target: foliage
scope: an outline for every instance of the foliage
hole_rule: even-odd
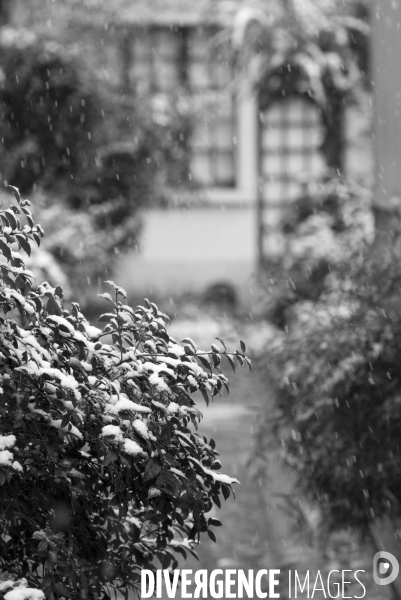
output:
[[[323,293],[338,285],[338,274],[344,264],[352,263],[353,269],[360,269],[365,256],[364,252],[374,236],[374,220],[370,205],[370,194],[359,185],[339,178],[329,178],[322,182],[306,184],[301,198],[294,204],[290,205],[284,214],[282,224],[286,242],[286,248],[281,260],[266,273],[265,286],[268,290],[268,306],[267,313],[276,324],[289,324],[291,311],[302,314],[304,301],[316,302]],[[297,303],[301,303],[298,310]]]
[[[137,244],[141,228],[141,220],[138,214],[127,215],[125,221],[118,224],[109,225],[104,229],[96,226],[96,218],[107,218],[107,207],[101,204],[91,204],[86,211],[71,208],[61,199],[56,199],[43,191],[39,191],[33,195],[34,215],[48,233],[39,249],[34,249],[27,265],[38,277],[38,267],[45,266],[44,276],[54,286],[62,282],[64,289],[64,296],[69,299],[73,298],[86,307],[94,302],[88,296],[96,289],[100,289],[100,281],[108,277],[115,259],[119,253],[129,246]],[[59,269],[50,268],[55,262]],[[60,277],[59,270],[62,270],[64,282]],[[45,265],[41,256],[46,253]]]
[[[262,1],[251,5],[247,3],[239,10],[231,35],[235,58],[240,75],[244,73],[258,92],[260,110],[268,110],[273,103],[281,101],[283,97],[300,96],[319,106],[324,135],[321,147],[328,166],[335,171],[343,172],[343,130],[345,102],[358,96],[354,93],[364,83],[369,28],[364,15],[334,0],[325,0],[317,3],[312,0],[285,0],[278,5],[275,15],[271,10],[271,4]],[[360,2],[350,2],[353,8]]]
[[[293,325],[282,348],[270,357],[273,375],[277,386],[277,417],[275,421],[276,434],[281,438],[283,458],[294,470],[298,490],[322,508],[324,525],[332,529],[350,526],[365,532],[371,518],[400,514],[400,458],[399,447],[401,383],[399,369],[401,342],[401,323],[399,309],[400,272],[398,259],[389,252],[386,260],[381,253],[375,261],[372,246],[365,248],[363,236],[355,241],[354,252],[344,256],[332,269],[330,276],[331,284],[317,301],[298,303],[297,320]],[[266,421],[259,432],[258,443],[266,448],[266,428],[270,426]]]
[[[191,395],[199,390],[207,402],[228,384],[226,377],[217,370],[224,355],[234,369],[234,360],[249,364],[242,341],[241,349],[232,354],[212,343],[210,352],[200,352],[190,338],[178,343],[166,331],[167,316],[149,301],[135,310],[124,303],[125,291],[110,281],[115,295],[102,294],[110,309],[98,320],[106,324],[103,330],[90,325],[74,302],[69,311],[63,304],[63,289],[44,282],[32,292],[32,278],[16,247],[30,255],[32,242],[39,244],[44,230],[33,222],[28,200],[21,200],[18,190],[14,188],[17,203],[0,211],[0,252],[2,256],[0,288],[0,379],[2,399],[0,406],[0,570],[8,573],[7,581],[25,578],[30,586],[42,589],[47,599],[71,597],[109,598],[112,590],[138,590],[140,568],[177,567],[175,552],[186,556],[201,531],[216,539],[211,527],[221,522],[205,514],[216,504],[220,506],[221,494],[227,499],[236,480],[220,473],[215,442],[195,433],[202,416]],[[7,585],[0,583],[0,598]],[[14,598],[7,588],[5,600]],[[40,598],[38,592],[23,597]]]
[[[35,204],[40,208],[40,219],[61,223],[62,227],[51,228],[56,242],[46,246],[68,274],[73,274],[74,284],[82,292],[88,278],[93,281],[104,274],[104,266],[111,270],[116,252],[137,245],[141,227],[138,212],[140,208],[163,197],[165,186],[184,182],[185,176],[185,145],[181,140],[189,127],[190,120],[186,103],[175,98],[158,97],[151,102],[146,98],[123,93],[97,80],[79,56],[80,45],[74,50],[71,44],[58,42],[53,39],[40,38],[25,30],[4,27],[0,31],[1,62],[0,109],[0,138],[1,178],[10,183],[18,183],[24,193],[39,189]]]
[[[93,154],[94,144],[91,138],[100,114],[99,100],[90,82],[82,80],[72,57],[61,51],[57,44],[38,40],[34,35],[26,31],[18,31],[8,27],[2,29],[0,39],[2,52],[1,69],[1,107],[0,133],[2,140],[2,177],[8,181],[19,181],[22,192],[29,192],[35,183],[45,187],[63,184],[73,186],[75,178],[82,168],[87,169]]]
[[[355,52],[356,39],[355,34],[359,34],[359,47],[367,44],[368,28],[364,13],[357,10],[358,2],[352,2],[345,12],[344,6],[334,0],[317,3],[310,0],[286,0],[276,14],[272,13],[271,8],[262,2],[252,6],[245,5],[238,13],[232,32],[232,43],[239,62],[248,66],[247,72],[262,91],[262,102],[268,102],[292,93],[306,94],[327,108],[336,96],[341,97],[354,88],[360,73],[360,62]]]

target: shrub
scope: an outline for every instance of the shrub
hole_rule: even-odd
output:
[[[59,189],[61,184],[70,189],[74,186],[74,178],[93,161],[94,147],[93,136],[96,124],[101,119],[99,98],[93,82],[84,81],[73,57],[62,51],[57,43],[37,39],[35,35],[25,31],[18,31],[8,27],[1,30],[0,41],[2,54],[1,65],[1,91],[0,133],[2,140],[2,177],[10,182],[18,181],[22,191],[26,193],[31,191],[34,184],[40,184],[44,187],[56,185]]]
[[[375,519],[400,516],[400,477],[399,438],[401,418],[400,405],[401,382],[399,368],[401,345],[401,322],[399,310],[399,293],[401,283],[398,258],[389,251],[386,261],[381,255],[376,262],[371,248],[363,249],[364,241],[361,237],[346,262],[339,262],[330,275],[331,284],[316,302],[305,302],[298,305],[297,318],[282,348],[270,358],[277,391],[277,417],[274,430],[281,441],[283,458],[295,473],[297,490],[321,507],[324,525],[330,530],[351,527],[365,533]],[[266,421],[259,432],[258,441],[266,450],[266,429],[272,425]]]
[[[338,277],[342,270],[342,265],[350,265],[353,271],[360,269],[364,259],[366,248],[374,236],[374,220],[370,205],[370,196],[367,191],[359,186],[337,178],[329,178],[325,181],[306,185],[303,196],[288,208],[283,219],[283,230],[286,237],[286,251],[282,259],[267,272],[266,280],[268,309],[265,314],[279,325],[287,325],[291,320],[290,316],[302,312],[302,303],[306,301],[317,302],[322,294],[334,287],[338,286]],[[345,277],[352,277],[351,271],[347,270]],[[300,302],[300,309],[294,308]]]
[[[164,198],[166,186],[187,181],[185,140],[190,124],[189,108],[183,100],[160,98],[158,103],[150,103],[149,98],[125,94],[98,80],[67,42],[63,45],[54,40],[40,39],[30,32],[5,27],[0,30],[0,140],[1,179],[13,185],[16,181],[24,194],[38,188],[41,207],[54,223],[54,212],[62,226],[51,229],[58,241],[47,247],[76,283],[76,290],[87,285],[87,278],[94,282],[100,275],[104,279],[104,267],[111,269],[117,252],[137,245],[140,231],[139,208]],[[64,220],[69,225],[63,230]]]
[[[248,363],[244,344],[232,355],[212,344],[210,352],[200,352],[189,337],[178,344],[166,331],[167,316],[149,301],[135,310],[124,303],[125,291],[110,281],[114,294],[102,294],[110,309],[98,319],[106,324],[102,330],[90,325],[74,302],[68,310],[63,304],[63,289],[44,282],[32,292],[32,278],[15,246],[30,255],[32,241],[39,244],[44,230],[32,220],[28,200],[21,200],[18,190],[14,188],[17,203],[0,211],[0,252],[4,259],[0,264],[0,386],[0,571],[8,571],[8,582],[26,577],[28,586],[42,589],[47,598],[68,597],[109,598],[112,590],[137,590],[140,568],[177,567],[176,554],[192,553],[194,540],[204,531],[214,540],[213,526],[221,523],[206,514],[223,497],[228,499],[234,479],[221,473],[214,441],[195,433],[202,416],[191,395],[199,390],[207,401],[228,384],[225,376],[217,370],[223,354],[234,367],[234,356],[240,364]],[[8,584],[0,583],[0,596],[12,600]],[[39,591],[25,593],[24,597],[40,598]],[[25,216],[27,222],[23,227],[19,220]]]

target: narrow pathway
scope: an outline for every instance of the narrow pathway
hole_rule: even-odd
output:
[[[302,581],[310,570],[310,593],[298,591],[297,596],[292,592],[292,597],[322,599],[326,597],[323,591],[312,592],[317,570],[321,571],[324,582],[330,569],[371,569],[370,559],[358,554],[357,566],[350,566],[350,557],[344,556],[344,563],[325,557],[318,548],[312,546],[306,536],[296,529],[294,517],[287,511],[281,495],[291,493],[292,475],[283,467],[275,451],[269,457],[269,481],[266,487],[254,476],[253,466],[249,461],[254,442],[254,433],[265,410],[273,409],[273,397],[266,374],[260,367],[250,372],[245,369],[239,370],[235,376],[230,376],[230,395],[215,399],[212,405],[207,408],[201,398],[198,404],[204,415],[200,428],[201,433],[216,440],[223,467],[221,471],[237,478],[241,481],[241,486],[234,486],[236,498],[229,498],[220,509],[214,508],[212,513],[223,522],[223,527],[215,528],[217,544],[204,535],[198,550],[199,562],[191,557],[187,562],[180,561],[180,568],[213,570],[218,569],[255,569],[281,569],[281,579],[284,584],[281,590],[281,598],[288,599],[288,569],[297,570]],[[363,580],[367,588],[366,600],[385,600],[389,598],[387,589],[378,593],[369,572],[369,578]],[[354,589],[350,585],[345,593],[351,596],[361,594],[363,588],[359,586]],[[177,600],[182,597],[178,593]]]

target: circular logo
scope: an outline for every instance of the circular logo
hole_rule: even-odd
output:
[[[395,581],[399,573],[399,564],[395,556],[388,552],[384,551],[380,551],[375,554],[373,560],[373,576],[374,580],[377,585],[387,585]]]

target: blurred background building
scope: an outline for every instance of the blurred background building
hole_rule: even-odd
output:
[[[350,60],[351,50],[344,34],[361,34],[355,23],[357,2],[345,13],[348,20],[327,28],[331,10],[309,14],[300,2],[221,0],[212,2],[119,0],[110,7],[100,0],[32,1],[2,2],[2,20],[74,47],[80,61],[127,105],[144,101],[151,107],[153,121],[162,126],[173,106],[184,126],[177,133],[180,167],[161,177],[162,198],[148,199],[142,207],[143,227],[132,251],[125,252],[116,265],[117,277],[134,295],[179,295],[187,292],[200,293],[216,285],[238,295],[242,304],[250,305],[257,277],[264,265],[274,263],[286,253],[286,239],[281,226],[286,207],[305,196],[308,184],[325,178],[329,172],[357,175],[360,164],[369,161],[367,101],[347,103],[348,90],[355,74]],[[135,134],[120,129],[120,137],[105,142],[97,157],[112,147],[136,157]],[[147,158],[161,172],[156,155]]]

